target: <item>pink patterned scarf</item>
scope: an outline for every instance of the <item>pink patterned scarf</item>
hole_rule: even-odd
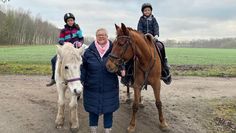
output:
[[[109,48],[109,41],[107,41],[107,42],[104,46],[103,44],[103,48],[100,44],[99,45],[97,41],[95,41],[95,45],[98,51],[101,58],[102,58]]]

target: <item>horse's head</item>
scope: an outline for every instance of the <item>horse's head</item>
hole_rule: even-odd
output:
[[[133,58],[134,54],[133,44],[132,40],[130,36],[130,32],[128,28],[122,23],[120,27],[115,24],[116,30],[117,35],[115,40],[113,41],[113,45],[112,50],[109,56],[109,58],[106,64],[108,71],[112,72],[116,72],[118,71],[122,64],[128,61],[132,58]]]
[[[62,46],[57,46],[57,64],[58,62],[57,68],[59,73],[58,76],[59,76],[58,79],[62,80],[61,82],[65,83],[68,87],[72,93],[77,94],[77,95],[81,93],[83,88],[80,82],[80,66],[82,62],[82,60],[81,56],[84,51],[84,47],[82,47],[78,49],[73,47],[73,45],[68,43],[66,43]]]

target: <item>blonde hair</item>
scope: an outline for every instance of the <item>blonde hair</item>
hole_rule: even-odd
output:
[[[96,35],[97,37],[98,32],[103,31],[105,32],[106,36],[108,36],[108,33],[106,29],[104,28],[99,28],[98,30],[97,28]]]

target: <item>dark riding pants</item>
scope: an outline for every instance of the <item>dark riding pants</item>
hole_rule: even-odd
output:
[[[57,58],[57,55],[55,55],[51,60],[52,74],[52,75],[51,79],[55,79],[55,70]]]

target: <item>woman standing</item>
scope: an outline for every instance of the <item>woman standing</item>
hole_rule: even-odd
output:
[[[112,126],[113,112],[119,108],[119,89],[118,78],[116,74],[108,72],[105,65],[107,61],[109,53],[111,52],[112,47],[112,43],[108,39],[107,31],[103,28],[96,30],[96,39],[89,47],[85,52],[83,58],[83,62],[81,66],[81,81],[84,87],[83,98],[83,102],[85,110],[89,113],[89,124],[91,133],[97,133],[98,120],[100,115],[103,115],[104,123],[103,121],[105,133],[110,133]]]

